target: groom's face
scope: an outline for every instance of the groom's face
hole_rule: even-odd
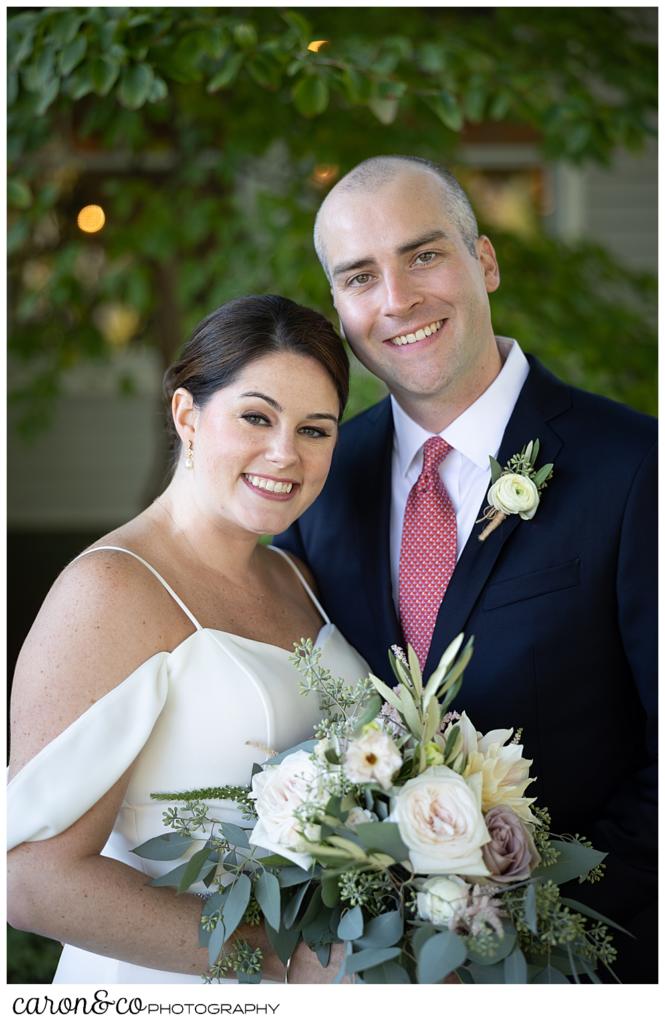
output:
[[[440,398],[453,404],[487,387],[482,381],[496,348],[490,317],[488,294],[499,286],[499,272],[494,251],[487,237],[477,241],[472,255],[449,212],[442,183],[430,171],[409,168],[371,193],[362,190],[330,195],[322,225],[322,239],[332,280],[333,299],[350,346],[361,362],[387,385],[408,411],[416,410],[419,402]]]

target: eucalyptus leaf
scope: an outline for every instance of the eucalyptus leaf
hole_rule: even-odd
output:
[[[345,941],[358,939],[362,936],[364,928],[364,921],[361,907],[357,906],[348,910],[342,914],[337,931],[337,934],[340,939]]]
[[[283,922],[285,928],[290,929],[293,925],[299,912],[310,884],[308,880],[298,888],[286,906],[283,913]]]
[[[383,913],[375,918],[371,918],[366,922],[363,934],[354,941],[359,948],[377,948],[388,947],[399,943],[404,933],[404,923],[402,913],[398,910]]]
[[[547,481],[553,470],[553,463],[548,463],[541,467],[536,473],[534,480],[535,485],[539,487]]]
[[[368,949],[347,955],[344,965],[345,973],[352,974],[396,958],[402,953],[399,947],[390,947],[382,949]]]
[[[311,871],[292,864],[280,870],[278,875],[280,887],[286,888],[300,884],[311,879],[312,877]],[[267,863],[264,859],[263,864]]]
[[[359,843],[366,849],[386,853],[393,857],[396,861],[400,862],[408,858],[408,849],[401,838],[398,825],[394,822],[367,822],[355,826]]]
[[[234,824],[226,822],[220,822],[219,827],[226,840],[234,846],[243,849],[248,849],[250,844],[247,833],[240,827]]]
[[[525,956],[517,945],[504,961],[504,976],[506,984],[527,984],[527,966]]]
[[[260,984],[262,981],[262,975],[260,971],[249,974],[238,972],[236,975],[238,983],[243,984]]]
[[[374,967],[364,970],[362,974],[362,981],[367,984],[410,984],[411,979],[404,967],[393,961],[388,961]]]
[[[142,843],[131,851],[138,857],[143,857],[149,860],[176,860],[184,855],[196,841],[189,836],[179,836],[175,833],[164,833],[164,836],[157,836],[153,839],[149,839],[147,843]]]
[[[536,889],[535,884],[531,883],[527,885],[524,897],[523,909],[525,922],[530,931],[536,936],[538,932],[537,923],[537,912]]]
[[[210,853],[210,848],[204,846],[204,848],[193,854],[189,860],[178,887],[178,891],[185,892],[192,884],[201,879],[208,873],[211,868],[212,864],[209,859]]]
[[[267,871],[259,872],[254,887],[254,893],[265,918],[273,928],[278,929],[280,922],[281,896],[279,882],[275,875]]]
[[[450,973],[463,964],[467,956],[466,946],[460,936],[450,931],[446,930],[437,933],[425,941],[419,952],[417,960],[417,975],[419,984],[432,984],[440,982]]]
[[[417,928],[411,935],[410,939],[413,952],[417,959],[424,944],[427,940],[437,933],[436,929],[432,924],[427,924]]]
[[[248,875],[240,874],[229,888],[229,894],[222,910],[222,915],[227,938],[231,937],[240,923],[248,906],[251,895],[251,883]]]
[[[300,751],[304,751],[308,753],[313,753],[318,741],[315,739],[311,739],[302,742],[276,755],[272,758],[265,762],[263,767],[266,765],[275,765],[279,764],[288,756],[293,753]],[[260,770],[262,766],[258,766]]]
[[[546,967],[531,979],[531,984],[570,984],[568,977],[556,968],[552,967]]]
[[[487,966],[491,966],[497,964],[510,954],[515,946],[516,940],[516,932],[514,927],[507,923],[504,927],[504,934],[500,939],[493,953],[483,954],[476,951],[468,950],[468,959],[473,963]]]
[[[604,860],[607,855],[606,853],[594,850],[579,843],[559,840],[552,840],[551,845],[559,852],[559,857],[556,863],[547,867],[539,867],[533,872],[533,876],[553,881],[558,885],[568,881],[582,877]]]
[[[463,969],[470,974],[475,984],[495,984],[499,985],[505,983],[503,964],[490,965],[474,964],[469,964]]]
[[[356,722],[356,727],[359,729],[373,721],[379,714],[383,703],[381,699],[378,695],[373,695],[366,705],[362,713]]]
[[[599,921],[620,932],[635,939],[635,936],[629,931],[621,926],[616,922],[582,903],[567,897],[561,897],[561,902],[575,911],[595,920]]]
[[[172,887],[179,888],[182,879],[185,872],[188,867],[188,863],[180,865],[168,872],[151,880],[149,884],[153,887]]]
[[[214,929],[210,934],[208,940],[208,958],[210,967],[216,962],[221,952],[226,936],[226,930],[223,920],[220,920]]]
[[[331,908],[338,904],[340,899],[339,892],[339,883],[337,877],[329,876],[324,875],[321,884],[321,894],[323,902],[326,907]]]
[[[301,932],[299,927],[292,929],[282,928],[278,931],[272,928],[268,922],[265,922],[265,929],[268,939],[271,945],[281,962],[285,964],[294,951],[300,938]]]
[[[494,457],[490,455],[489,459],[491,471],[491,483],[494,484],[499,478],[503,473],[503,469],[501,465]]]

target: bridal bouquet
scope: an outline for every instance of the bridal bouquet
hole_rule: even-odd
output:
[[[211,981],[233,970],[243,983],[261,980],[262,952],[233,935],[241,922],[263,923],[275,952],[286,965],[299,941],[307,943],[326,966],[332,943],[345,943],[345,959],[337,981],[346,974],[365,984],[438,983],[454,972],[463,983],[576,983],[585,975],[596,983],[599,962],[610,968],[615,956],[606,918],[560,892],[561,883],[598,879],[604,857],[579,836],[554,836],[547,811],[524,794],[532,780],[519,738],[508,728],[480,734],[464,712],[452,711],[473,646],[460,635],[446,650],[434,674],[424,683],[415,653],[393,648],[389,656],[398,684],[394,690],[374,676],[350,686],[328,673],[311,641],[300,641],[292,658],[303,676],[302,692],[319,692],[323,717],[314,738],[255,767],[250,787],[228,787],[154,797],[185,802],[163,815],[171,831],[138,847],[137,854],[153,859],[187,859],[154,883],[186,891],[197,883],[205,886],[200,942],[208,945]],[[206,801],[234,799],[248,821],[247,828],[215,818]]]

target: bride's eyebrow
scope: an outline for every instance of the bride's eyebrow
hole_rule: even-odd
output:
[[[281,405],[274,399],[260,392],[252,391],[243,393],[240,397],[250,397],[262,399],[273,408],[280,413],[284,411]],[[304,418],[309,419],[325,419],[330,420],[336,424],[339,422],[338,417],[328,413],[310,413]]]

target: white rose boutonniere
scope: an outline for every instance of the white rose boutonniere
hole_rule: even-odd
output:
[[[478,539],[483,542],[505,519],[509,515],[518,514],[522,520],[529,520],[534,517],[539,506],[541,493],[545,488],[553,473],[553,464],[549,463],[536,470],[535,463],[541,442],[537,439],[530,442],[517,454],[512,457],[504,468],[490,455],[490,461],[492,482],[487,496],[488,504],[478,522],[487,522]]]

